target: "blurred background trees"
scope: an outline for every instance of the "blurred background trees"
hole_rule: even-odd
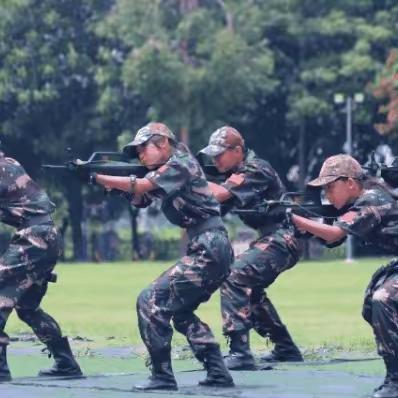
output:
[[[397,56],[393,49],[398,47],[396,31],[398,4],[391,0],[178,0],[3,0],[0,15],[0,117],[1,139],[4,150],[19,159],[34,178],[41,179],[59,206],[58,219],[70,220],[74,245],[72,257],[85,260],[89,255],[84,234],[85,206],[98,206],[99,198],[73,178],[58,180],[42,176],[40,163],[61,162],[66,158],[65,148],[70,146],[77,157],[85,158],[94,150],[116,150],[133,135],[137,128],[151,120],[163,120],[195,151],[205,144],[212,131],[224,124],[234,125],[244,134],[247,144],[272,163],[292,189],[299,188],[310,175],[316,173],[323,159],[330,154],[344,151],[345,140],[345,116],[333,100],[335,94],[352,95],[363,92],[366,100],[354,110],[353,151],[360,161],[364,161],[369,152],[384,143],[396,150],[396,130],[398,123],[396,84]],[[110,218],[118,219],[124,206],[116,200],[108,200]]]

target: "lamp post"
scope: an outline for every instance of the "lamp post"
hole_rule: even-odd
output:
[[[364,93],[356,93],[352,96],[353,95],[347,95],[340,93],[336,93],[334,96],[334,103],[338,105],[344,104],[344,108],[343,111],[346,115],[346,139],[344,149],[347,154],[352,155],[353,150],[352,139],[352,113],[356,105],[364,102]],[[352,235],[348,235],[346,243],[346,262],[352,262],[354,257],[353,244],[353,239]]]

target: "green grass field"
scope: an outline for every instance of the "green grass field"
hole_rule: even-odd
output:
[[[381,264],[386,263],[385,259],[367,259],[349,264],[339,261],[315,262],[303,262],[281,275],[269,290],[269,295],[299,346],[309,352],[323,348],[347,350],[374,351],[375,347],[371,329],[361,318],[361,308],[364,290],[374,270]],[[93,339],[96,345],[141,346],[141,341],[138,332],[135,310],[135,300],[140,291],[171,264],[143,263],[83,264],[62,264],[57,267],[58,283],[49,285],[49,291],[42,306],[59,321],[65,334]],[[197,314],[211,326],[219,340],[225,344],[221,334],[221,323],[219,307],[219,296],[217,292],[208,303],[202,305]],[[31,331],[13,314],[8,322],[6,331],[11,335]],[[265,341],[252,332],[252,346],[259,350],[266,350]],[[174,343],[185,344],[184,337],[175,333]]]

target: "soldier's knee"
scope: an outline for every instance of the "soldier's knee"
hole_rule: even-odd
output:
[[[187,331],[188,327],[190,323],[188,319],[186,317],[180,316],[176,315],[178,316],[173,316],[173,324],[175,329],[180,333],[185,335]]]
[[[16,308],[16,312],[20,320],[21,320],[27,323],[32,319],[36,310],[26,309]]]

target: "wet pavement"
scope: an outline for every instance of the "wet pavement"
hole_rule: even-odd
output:
[[[175,373],[180,390],[171,392],[148,392],[134,391],[133,385],[141,381],[147,377],[148,373],[143,371],[134,373],[111,373],[90,375],[85,378],[73,380],[67,379],[16,378],[11,383],[4,383],[0,385],[0,396],[6,398],[51,398],[55,397],[60,398],[85,397],[92,398],[113,397],[118,398],[136,396],[154,397],[161,396],[177,397],[186,396],[197,397],[262,398],[312,398],[316,397],[335,398],[355,398],[366,397],[370,395],[374,387],[381,383],[382,379],[380,376],[359,375],[344,371],[317,370],[309,369],[304,366],[297,366],[297,369],[276,369],[263,371],[241,372],[236,371],[232,372],[237,387],[224,389],[202,387],[197,385],[198,381],[204,378],[206,372],[200,371],[180,371]]]

